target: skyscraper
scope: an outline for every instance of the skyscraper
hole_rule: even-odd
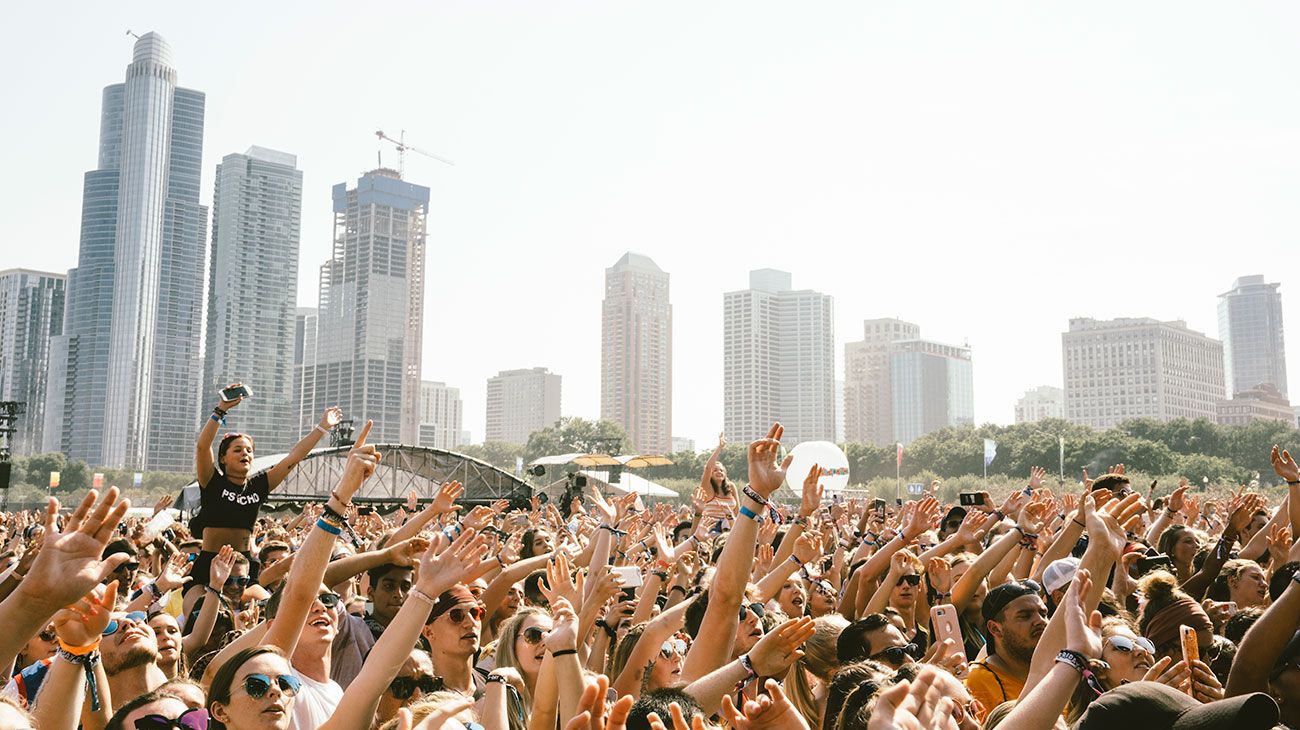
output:
[[[461,445],[463,412],[459,388],[449,387],[443,382],[422,381],[421,386],[419,418],[419,445],[446,450],[453,450]]]
[[[314,380],[316,359],[317,341],[318,309],[314,307],[297,307],[294,319],[293,379],[293,408],[296,415],[295,427],[300,434],[317,423],[321,414],[308,410],[315,407],[314,391],[316,386]]]
[[[561,375],[548,372],[546,368],[537,368],[502,371],[487,380],[486,407],[486,430],[485,441],[495,441],[525,445],[531,433],[554,424],[560,419],[561,397]]]
[[[1059,419],[1064,417],[1064,391],[1060,388],[1044,385],[1027,391],[1015,404],[1015,423],[1032,423],[1047,419]]]
[[[1262,274],[1236,278],[1232,290],[1221,295],[1218,309],[1219,333],[1224,349],[1225,374],[1230,396],[1253,389],[1260,385],[1270,385],[1283,395],[1287,396],[1287,381],[1281,300],[1278,283],[1266,283]]]
[[[16,401],[24,403],[25,412],[19,416],[10,443],[15,454],[30,454],[42,451],[47,381],[50,363],[51,339],[61,334],[64,314],[66,275],[19,269],[0,270],[0,401]]]
[[[293,155],[253,146],[244,154],[228,154],[217,167],[213,204],[211,264],[209,269],[203,387],[199,415],[205,414],[219,389],[236,380],[250,387],[254,395],[247,407],[232,412],[227,418],[229,429],[253,434],[262,453],[286,451],[299,439],[299,423],[294,408],[294,381],[295,307],[299,253],[302,177]]]
[[[321,266],[316,361],[304,378],[313,383],[311,405],[304,404],[304,412],[318,415],[327,407],[338,404],[359,429],[366,419],[374,419],[371,442],[418,442],[418,405],[420,381],[426,232],[425,224],[430,196],[429,188],[403,181],[394,170],[376,169],[362,176],[353,190],[341,182],[332,188],[335,218],[333,257]]]
[[[1069,328],[1062,336],[1066,420],[1104,430],[1130,418],[1152,418],[1158,420],[1216,418],[1218,402],[1225,397],[1222,343],[1188,328],[1183,321],[1162,322],[1148,318],[1125,318],[1103,321],[1086,318],[1070,319]]]
[[[769,269],[751,271],[749,289],[724,294],[724,428],[730,441],[744,443],[763,436],[774,421],[780,421],[786,430],[783,441],[791,445],[804,441],[834,439],[835,427],[834,348],[833,297],[810,290],[792,290],[790,273]]]
[[[891,381],[891,355],[895,342],[920,339],[919,325],[892,318],[864,320],[864,337],[862,341],[846,343],[844,350],[844,407],[845,437],[847,441],[883,446],[895,443]]]
[[[71,457],[96,465],[183,471],[191,468],[201,366],[199,359],[207,211],[199,202],[205,98],[203,93],[177,87],[170,46],[152,31],[137,40],[124,83],[107,86],[103,92],[98,167],[85,175],[78,267],[70,271],[64,333],[53,349],[61,358],[51,364],[51,373],[60,380],[48,389],[47,407],[60,428],[56,445]]]
[[[974,423],[972,362],[969,348],[916,339],[894,343],[890,356],[890,372],[894,440],[905,445],[925,434],[950,426],[970,425]]]
[[[605,296],[602,309],[601,418],[622,424],[632,442],[626,447],[639,453],[668,453],[671,447],[672,365],[672,309],[669,300],[669,276],[647,257],[629,252],[605,272]]]

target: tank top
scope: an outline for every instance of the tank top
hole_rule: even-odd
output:
[[[264,472],[251,477],[244,486],[233,485],[224,474],[215,471],[206,486],[201,488],[200,512],[189,522],[190,530],[197,538],[201,538],[205,527],[253,529],[261,507],[268,497],[270,489],[268,473]]]

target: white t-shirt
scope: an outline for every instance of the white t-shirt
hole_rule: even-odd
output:
[[[293,701],[291,730],[314,730],[324,724],[333,714],[341,702],[344,692],[341,686],[333,680],[319,682],[303,675],[296,669],[292,669],[292,674],[302,682],[302,688]]]

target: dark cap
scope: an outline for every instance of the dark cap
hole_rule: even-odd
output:
[[[1279,708],[1275,701],[1265,693],[1253,693],[1203,704],[1184,693],[1165,685],[1148,681],[1132,682],[1106,692],[1090,704],[1076,727],[1080,730],[1111,730],[1122,727],[1168,728],[1172,730],[1272,730],[1279,717]]]
[[[964,519],[968,513],[967,509],[959,505],[951,507],[940,522],[941,530],[952,518],[956,517]]]
[[[984,621],[992,620],[1011,602],[1023,596],[1040,594],[1043,588],[1035,581],[1027,579],[1022,581],[1013,581],[997,586],[988,592],[982,604],[981,613]]]

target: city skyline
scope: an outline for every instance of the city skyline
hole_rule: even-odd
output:
[[[671,8],[600,15],[563,3],[546,9],[517,8],[521,18],[558,20],[568,56],[484,10],[415,9],[409,25],[435,39],[428,102],[403,94],[402,79],[373,76],[377,101],[366,109],[326,104],[336,84],[359,82],[352,68],[317,81],[329,56],[312,35],[338,21],[341,8],[323,7],[310,32],[288,34],[301,19],[274,7],[257,30],[221,10],[199,29],[177,8],[122,14],[92,7],[66,37],[79,52],[51,59],[59,85],[17,74],[13,91],[28,111],[0,122],[5,139],[60,139],[61,146],[6,144],[5,161],[11,169],[40,170],[46,186],[6,180],[0,197],[21,212],[0,222],[7,266],[63,272],[75,265],[82,174],[94,155],[100,88],[117,80],[128,40],[108,27],[154,28],[171,42],[187,84],[210,94],[201,201],[208,201],[218,155],[256,143],[298,154],[304,174],[304,229],[297,304],[315,305],[314,267],[331,245],[323,189],[374,164],[374,128],[406,129],[412,142],[455,159],[457,168],[434,168],[408,155],[407,179],[432,187],[431,237],[444,246],[427,286],[427,331],[474,343],[474,354],[442,358],[427,336],[422,376],[460,387],[465,395],[466,427],[482,439],[482,380],[514,360],[519,341],[530,341],[529,361],[546,365],[569,381],[564,413],[593,418],[600,413],[596,346],[536,336],[549,328],[591,332],[598,328],[602,265],[626,249],[643,250],[674,277],[674,434],[710,444],[722,422],[721,332],[717,293],[740,288],[749,269],[774,265],[836,297],[836,346],[856,336],[862,317],[892,315],[926,323],[927,337],[970,344],[980,359],[975,422],[1011,423],[1015,401],[1030,385],[1062,382],[1058,334],[1070,317],[1184,319],[1194,330],[1216,333],[1216,298],[1232,275],[1266,275],[1295,267],[1294,233],[1280,176],[1300,168],[1299,105],[1274,93],[1297,51],[1272,32],[1297,16],[1280,4],[1241,12],[1226,27],[1218,15],[1160,4],[1123,14],[1135,33],[1106,43],[1077,32],[1080,26],[1108,34],[1116,7],[1005,18],[958,9],[961,27],[934,27],[931,11],[832,6],[796,16],[748,6],[742,24],[762,37],[778,29],[823,35],[818,53],[730,41],[727,61],[710,52],[719,29],[733,27],[736,12],[702,13],[685,29]],[[365,48],[401,46],[377,20],[357,22],[346,36]],[[523,308],[484,301],[487,288],[546,293],[546,307]],[[1231,51],[1214,63],[1185,40],[1209,35]],[[1113,280],[1121,262],[1124,297],[1074,295]],[[3,52],[13,67],[34,54],[36,41],[20,38]],[[1219,267],[1166,254],[1168,242],[1219,258]],[[50,10],[23,6],[14,21],[35,26],[51,22]],[[1043,247],[1081,251],[1064,267],[1046,266]],[[573,74],[596,49],[606,61],[593,77]],[[1172,11],[1190,28],[1176,38],[1159,31]],[[598,29],[641,27],[617,44],[605,43]],[[537,112],[526,126],[508,111],[523,101]],[[798,153],[756,159],[753,150],[772,146]],[[237,63],[225,51],[233,39],[251,50]],[[968,109],[972,124],[953,126],[951,108]],[[1295,297],[1283,297],[1286,319],[1300,316]],[[267,68],[302,83],[267,83]],[[894,80],[871,71],[885,67],[907,69]],[[609,103],[595,104],[591,88],[609,91]],[[267,114],[229,114],[237,108],[265,109]],[[1032,104],[1019,91],[1041,89]],[[887,263],[865,251],[890,251]],[[756,108],[792,111],[755,116]]]

